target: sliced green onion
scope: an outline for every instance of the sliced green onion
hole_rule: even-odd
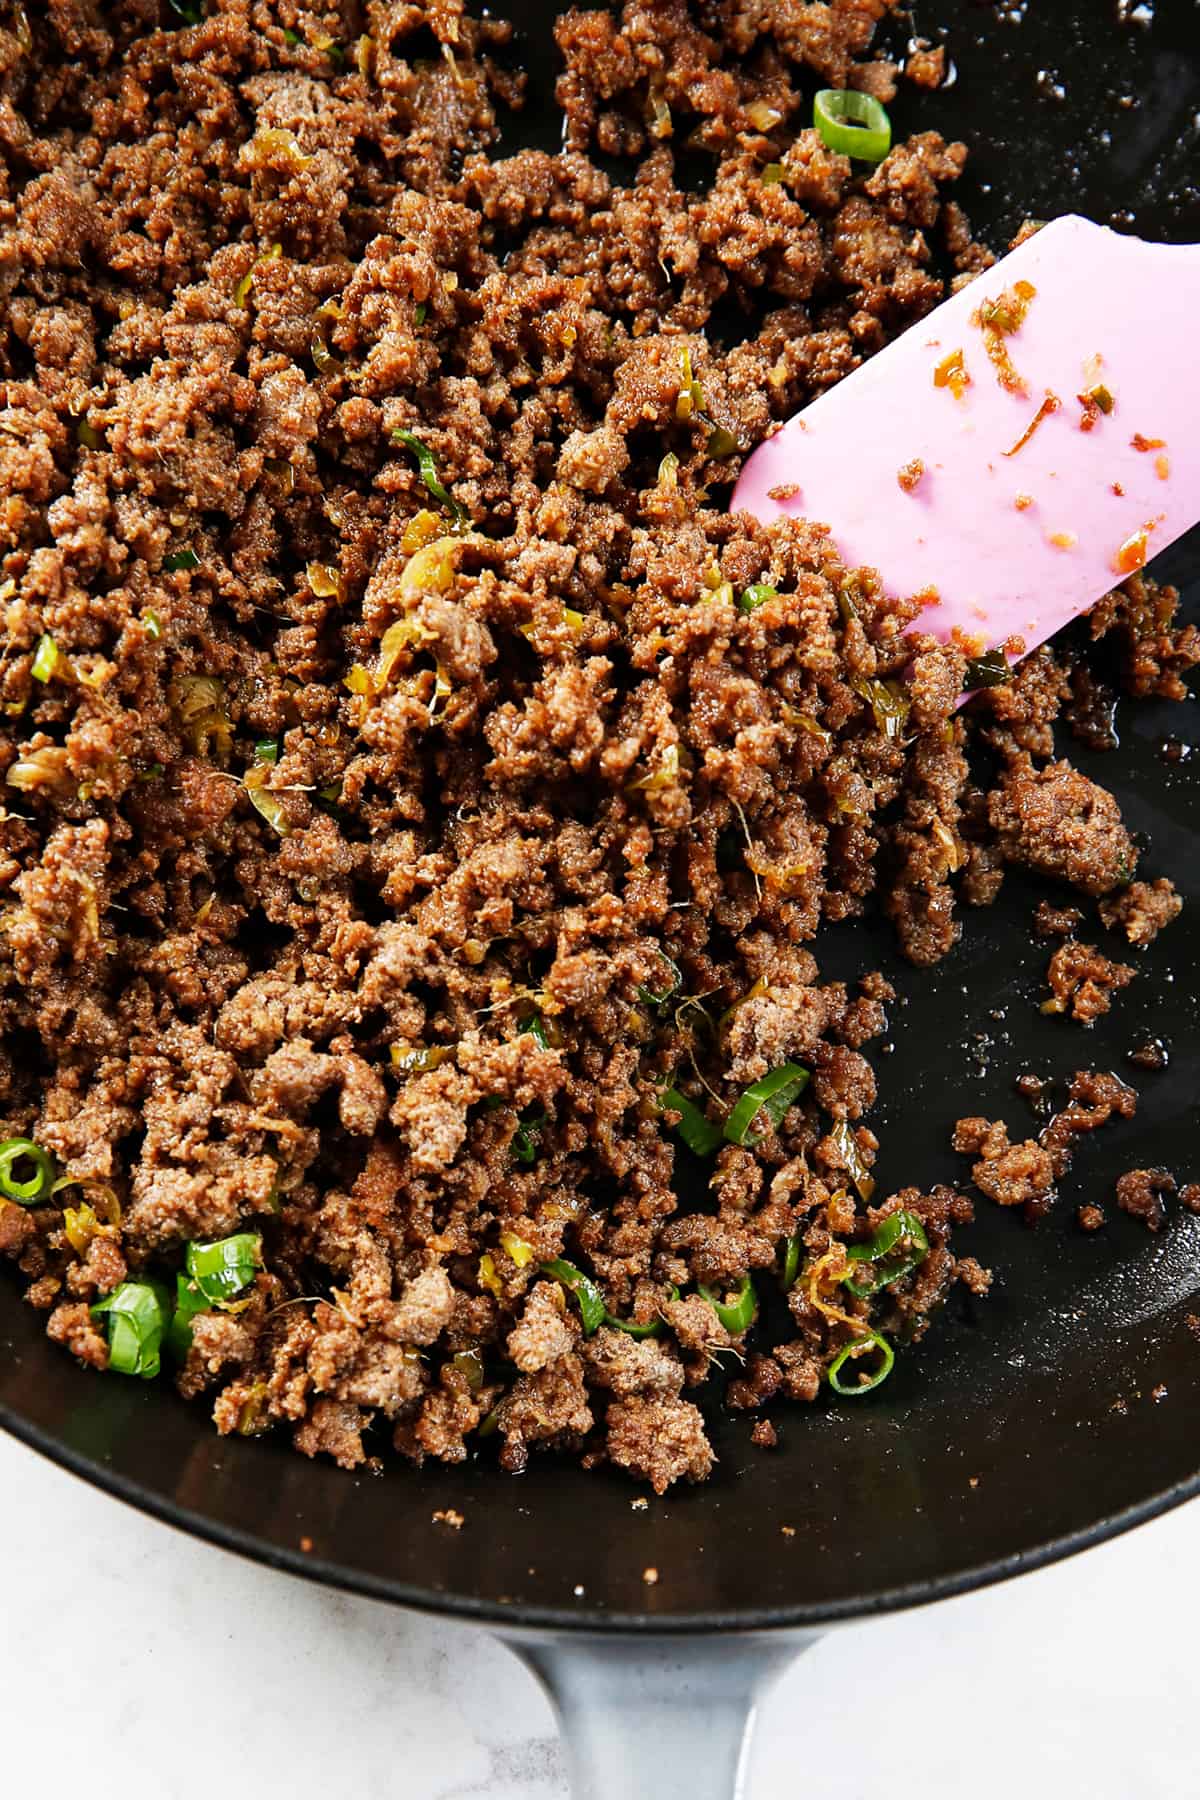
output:
[[[852,1261],[870,1265],[861,1281],[846,1275],[841,1278],[851,1292],[860,1297],[867,1297],[894,1282],[921,1264],[929,1250],[929,1241],[922,1222],[916,1214],[902,1209],[887,1216],[869,1241],[849,1247],[847,1254]]]
[[[188,548],[171,554],[164,558],[163,565],[164,569],[169,572],[175,572],[193,570],[200,567],[201,560],[198,554],[192,549]]]
[[[0,1142],[0,1195],[23,1206],[37,1205],[50,1195],[56,1178],[54,1163],[48,1152],[30,1138],[17,1137]],[[14,1172],[15,1165],[26,1161],[33,1165],[33,1172],[24,1180],[19,1180]]]
[[[267,765],[256,761],[242,778],[247,797],[258,812],[282,838],[291,835],[292,826],[282,799],[266,786],[269,777]]]
[[[751,1276],[748,1272],[743,1278],[734,1301],[729,1303],[720,1301],[712,1289],[698,1284],[697,1292],[712,1308],[722,1326],[732,1335],[739,1335],[750,1327],[757,1315],[757,1297]]]
[[[522,1031],[528,1031],[532,1039],[544,1049],[560,1049],[563,1041],[563,1034],[556,1024],[547,1024],[541,1013],[534,1013],[533,1018],[525,1022]]]
[[[105,441],[101,432],[85,418],[78,422],[76,428],[76,439],[81,446],[94,451],[102,450],[105,446]]]
[[[541,1265],[542,1273],[557,1279],[575,1298],[579,1308],[585,1336],[590,1336],[605,1320],[607,1310],[604,1299],[596,1283],[573,1264],[561,1257]]]
[[[174,1312],[165,1335],[165,1345],[178,1362],[185,1361],[193,1341],[192,1325],[195,1317],[210,1310],[210,1303],[196,1284],[181,1272],[176,1276],[176,1296]]]
[[[801,1238],[799,1233],[795,1233],[788,1238],[784,1255],[783,1274],[783,1286],[785,1292],[789,1292],[794,1285],[799,1272],[802,1252]]]
[[[899,683],[871,677],[856,676],[851,679],[851,687],[870,705],[877,728],[891,741],[900,737],[910,710],[909,698]]]
[[[661,1335],[664,1329],[664,1321],[660,1314],[648,1322],[621,1319],[606,1311],[604,1323],[608,1326],[618,1329],[635,1339]],[[680,1290],[672,1283],[667,1290],[668,1300],[673,1302],[680,1298]]]
[[[669,984],[659,990],[652,989],[647,985],[641,985],[636,990],[639,998],[646,1004],[657,1008],[665,1004],[681,987],[683,978],[679,967],[661,948],[658,953],[669,974]]]
[[[470,1392],[477,1392],[483,1384],[484,1374],[484,1362],[479,1352],[474,1350],[456,1352],[450,1359],[450,1365],[464,1377]]]
[[[436,462],[433,453],[425,443],[413,433],[400,427],[391,432],[392,439],[410,450],[416,459],[419,473],[429,493],[452,513],[457,528],[462,529],[467,522],[466,512],[456,499],[450,494],[438,477]]]
[[[875,1180],[862,1156],[853,1130],[848,1121],[841,1120],[834,1125],[829,1134],[842,1156],[843,1163],[863,1201],[869,1203],[875,1190]]]
[[[261,1236],[257,1233],[241,1233],[205,1244],[193,1242],[187,1246],[185,1264],[188,1275],[209,1303],[218,1305],[235,1297],[253,1280],[255,1272],[261,1263]]]
[[[152,610],[147,610],[142,616],[147,634],[154,640],[160,639],[162,634],[162,625],[158,614]]]
[[[834,1391],[843,1396],[857,1396],[868,1392],[882,1384],[891,1372],[895,1361],[894,1351],[888,1341],[877,1332],[873,1331],[845,1346],[827,1369],[827,1378]],[[878,1350],[881,1360],[874,1374],[868,1373],[849,1385],[840,1379],[840,1372],[848,1360],[853,1360],[873,1349]]]
[[[42,683],[48,683],[56,673],[60,660],[60,653],[54,638],[49,634],[43,634],[37,644],[31,667],[31,674],[34,679]]]
[[[772,1126],[777,1126],[809,1081],[809,1071],[798,1064],[786,1063],[746,1089],[729,1114],[724,1127],[724,1137],[737,1145],[753,1145],[766,1133],[751,1134],[751,1128],[760,1110],[765,1110]]]
[[[301,45],[302,41],[301,35],[291,28],[284,28],[283,35],[285,41],[289,46],[294,47]]]
[[[161,1345],[171,1317],[172,1305],[169,1289],[161,1281],[125,1281],[90,1309],[92,1318],[106,1318],[110,1370],[152,1380],[159,1373]]]
[[[686,1146],[698,1157],[711,1156],[723,1141],[720,1127],[710,1122],[701,1110],[675,1087],[667,1087],[658,1095],[659,1110],[669,1109],[680,1113],[680,1118],[676,1127]]]
[[[762,170],[761,178],[763,186],[770,186],[783,184],[785,179],[785,169],[782,162],[775,161],[765,164]]]
[[[427,302],[421,301],[416,304],[414,311],[414,325],[418,328],[423,325],[427,314]]]
[[[531,1164],[536,1160],[540,1137],[540,1127],[547,1122],[548,1115],[544,1112],[532,1115],[527,1111],[519,1119],[516,1131],[510,1145],[510,1153],[516,1161],[525,1164]]]
[[[204,15],[201,0],[168,0],[172,10],[187,24],[193,26],[199,24]]]
[[[965,669],[963,689],[968,691],[980,688],[997,686],[1011,681],[1013,671],[1003,650],[997,646],[968,661]]]
[[[536,1253],[532,1245],[510,1229],[504,1229],[499,1233],[500,1246],[518,1268],[526,1267],[534,1258]]]
[[[277,763],[279,754],[279,743],[277,739],[268,738],[256,741],[254,751],[256,761],[273,765]]]
[[[710,433],[706,447],[707,457],[717,460],[723,460],[736,453],[739,447],[737,438],[729,429],[719,425],[714,427]]]
[[[659,1317],[647,1322],[621,1319],[606,1311],[603,1324],[620,1330],[633,1338],[644,1338],[661,1335],[664,1328],[663,1320]]]
[[[402,1074],[423,1074],[435,1069],[454,1057],[455,1052],[453,1046],[413,1046],[393,1043],[390,1048],[390,1058],[393,1069]],[[489,1108],[501,1106],[503,1102],[497,1097],[492,1096],[486,1102]]]
[[[739,596],[738,605],[741,610],[750,612],[777,596],[777,588],[764,582],[749,585]]]
[[[884,107],[872,96],[852,90],[820,90],[814,98],[813,123],[822,141],[834,152],[875,164],[884,159],[890,150],[892,132],[890,119]]]

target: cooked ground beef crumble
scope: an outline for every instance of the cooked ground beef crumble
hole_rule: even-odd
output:
[[[299,1449],[355,1467],[389,1434],[404,1457],[461,1460],[493,1436],[508,1470],[546,1446],[615,1462],[659,1489],[712,1467],[702,1412],[683,1395],[732,1354],[735,1408],[815,1398],[827,1371],[865,1329],[916,1336],[954,1282],[984,1293],[988,1273],[949,1246],[972,1203],[945,1187],[872,1201],[874,1075],[861,1049],[886,1028],[887,982],[823,983],[809,945],[820,925],[883,908],[913,963],[935,963],[959,937],[958,903],[988,904],[1012,864],[1069,881],[1138,946],[1179,909],[1162,882],[1130,884],[1138,857],[1113,797],[1054,755],[1052,723],[1072,696],[1072,669],[1048,646],[959,714],[963,656],[907,629],[920,607],[839,562],[823,527],[727,514],[742,453],[877,348],[990,262],[949,193],[966,150],[923,132],[863,174],[805,128],[813,80],[891,97],[897,71],[869,49],[888,0],[712,0],[702,30],[678,0],[561,18],[563,152],[500,153],[497,130],[522,97],[504,24],[438,4],[51,0],[0,27],[3,146],[0,757],[9,804],[0,821],[3,1128],[45,1147],[65,1183],[41,1206],[0,1205],[0,1238],[54,1338],[97,1369],[111,1357],[100,1300],[128,1278],[176,1274],[188,1243],[261,1232],[261,1266],[230,1308],[199,1311],[177,1381],[230,1433],[286,1428]],[[959,1132],[983,1193],[1036,1210],[1062,1173],[1071,1135],[1133,1105],[1129,1088],[1087,1076],[1038,1142],[1010,1147],[1002,1126]],[[1200,637],[1175,625],[1175,593],[1134,576],[1091,615],[1132,693],[1180,698]],[[790,1062],[810,1071],[808,1088],[715,1153],[705,1211],[666,1087],[718,1129],[743,1089]],[[792,1256],[791,1334],[750,1351],[735,1301],[747,1277],[776,1281]],[[1124,968],[1073,940],[1054,954],[1077,1017],[1101,1008]],[[922,1256],[888,1285],[857,1293],[845,1279],[896,1213]],[[682,117],[712,173],[700,192],[676,184]],[[607,1321],[597,1327],[557,1260],[587,1274]],[[594,153],[642,158],[630,186],[602,173]],[[909,76],[935,84],[941,52],[918,48]],[[1144,1170],[1117,1199],[1141,1208]]]

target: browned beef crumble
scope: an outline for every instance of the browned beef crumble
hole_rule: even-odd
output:
[[[1073,1019],[1087,1026],[1110,1010],[1112,994],[1128,985],[1133,979],[1136,971],[1129,965],[1107,958],[1094,946],[1069,938],[1053,954],[1047,968],[1047,980],[1052,996],[1042,1004],[1042,1011],[1049,1013],[1069,1013]]]
[[[1032,1222],[1048,1213],[1058,1184],[1070,1168],[1076,1138],[1106,1125],[1112,1117],[1133,1118],[1138,1103],[1135,1091],[1110,1071],[1077,1071],[1068,1083],[1067,1104],[1051,1115],[1037,1138],[1010,1145],[1007,1125],[975,1115],[958,1119],[950,1142],[957,1152],[977,1158],[970,1171],[979,1192],[1002,1206],[1022,1205],[1025,1218]],[[1098,1229],[1105,1217],[1099,1208],[1085,1204],[1079,1210],[1079,1222],[1088,1230]],[[1018,1088],[1028,1099],[1031,1076],[1018,1081]],[[1043,1091],[1048,1084],[1037,1081],[1039,1109],[1044,1102]]]
[[[1150,883],[1137,880],[1101,902],[1098,909],[1103,922],[1109,929],[1123,931],[1130,944],[1142,947],[1154,941],[1160,931],[1177,917],[1182,909],[1182,900],[1168,879],[1160,878]]]
[[[1118,1206],[1124,1211],[1141,1220],[1150,1232],[1159,1232],[1166,1220],[1165,1198],[1175,1197],[1178,1186],[1173,1175],[1164,1169],[1139,1169],[1129,1170],[1117,1179],[1115,1192]]]
[[[522,97],[503,23],[445,4],[209,0],[193,27],[163,0],[58,0],[0,31],[3,162],[0,756],[9,804],[0,821],[0,1103],[5,1131],[36,1137],[76,1187],[33,1211],[0,1206],[0,1240],[57,1340],[99,1368],[108,1348],[88,1305],[127,1275],[177,1270],[187,1241],[261,1229],[265,1262],[241,1311],[200,1316],[179,1387],[209,1400],[221,1432],[290,1431],[299,1450],[359,1466],[385,1431],[406,1458],[460,1460],[493,1435],[506,1469],[545,1448],[610,1459],[657,1487],[707,1475],[714,1457],[689,1389],[744,1349],[694,1287],[769,1278],[796,1233],[804,1272],[788,1298],[795,1336],[749,1356],[729,1395],[736,1406],[815,1398],[826,1366],[865,1321],[916,1336],[954,1281],[984,1293],[988,1272],[948,1247],[971,1202],[947,1189],[868,1202],[875,1078],[860,1049],[886,1028],[887,982],[823,983],[809,945],[819,926],[883,906],[914,963],[934,963],[958,938],[957,896],[985,905],[1017,862],[1101,897],[1132,877],[1136,856],[1112,798],[1053,755],[1052,727],[1071,681],[1050,647],[959,715],[963,657],[905,629],[920,608],[840,564],[822,527],[727,515],[742,452],[942,298],[936,250],[966,279],[991,261],[947,193],[966,151],[923,132],[863,175],[804,126],[810,79],[890,97],[896,71],[869,51],[887,0],[707,6],[703,30],[677,0],[562,17],[564,151],[500,153],[497,124]],[[810,1090],[750,1149],[728,1144],[715,1156],[711,1212],[687,1210],[678,1140],[655,1097],[669,1077],[718,1119],[745,1085],[790,1058],[812,1069]],[[1130,690],[1179,697],[1200,641],[1174,624],[1175,593],[1136,576],[1092,615],[1092,633],[1114,635]],[[1098,1077],[1030,1148],[982,1138],[976,1179],[998,1199],[1035,1201],[1075,1132],[1117,1105]],[[900,1205],[921,1216],[931,1251],[877,1301],[849,1295],[844,1250]],[[540,1266],[564,1254],[591,1274],[615,1317],[664,1327],[659,1339],[583,1331],[577,1306]],[[425,487],[397,428],[427,443],[465,526]],[[1166,914],[1140,882],[1112,904],[1129,937]],[[684,117],[689,148],[713,159],[699,192],[676,185]],[[641,158],[636,182],[620,187],[590,159],[595,151]],[[899,736],[870,684],[908,679]],[[971,782],[971,736],[1000,764],[993,792]],[[941,52],[917,47],[911,77],[936,83]],[[745,339],[724,343],[717,313],[745,313]],[[777,590],[751,612],[736,603],[751,583]],[[67,1228],[65,1199],[96,1207]],[[33,672],[44,635],[57,662]]]

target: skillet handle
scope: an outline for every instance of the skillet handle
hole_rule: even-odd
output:
[[[731,1633],[706,1637],[564,1635],[533,1640],[508,1635],[505,1640],[541,1681],[556,1711],[570,1760],[572,1800],[612,1800],[619,1795],[654,1794],[654,1800],[747,1800],[748,1757],[758,1703],[764,1692],[817,1633],[749,1637]]]

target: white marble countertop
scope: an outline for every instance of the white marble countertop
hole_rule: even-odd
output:
[[[215,1778],[230,1799],[279,1793],[298,1800],[348,1793],[376,1800],[566,1800],[565,1770],[547,1703],[524,1668],[484,1633],[346,1597],[236,1559],[122,1507],[0,1434],[3,1600],[0,1616],[0,1718],[7,1793],[129,1800],[131,1780],[152,1773],[158,1800],[210,1800]],[[767,1701],[749,1785],[750,1800],[816,1793],[824,1800],[922,1800],[969,1793],[971,1800],[1083,1796],[1088,1800],[1171,1800],[1197,1791],[1195,1723],[1200,1684],[1193,1617],[1200,1573],[1200,1501],[1052,1569],[932,1608],[836,1633],[802,1656]]]

